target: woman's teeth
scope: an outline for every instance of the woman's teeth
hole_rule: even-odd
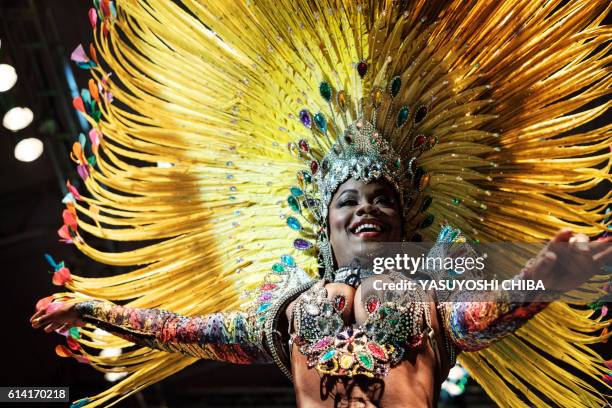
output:
[[[358,234],[361,232],[380,232],[382,228],[378,225],[372,224],[362,224],[355,228],[353,233]]]

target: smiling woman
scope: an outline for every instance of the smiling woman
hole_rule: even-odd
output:
[[[586,246],[610,228],[604,212],[612,193],[590,200],[573,195],[611,178],[610,127],[569,134],[608,110],[595,99],[609,91],[608,28],[599,26],[609,9],[609,1],[565,2],[522,0],[477,1],[467,8],[462,1],[230,1],[102,0],[88,14],[95,32],[95,47],[77,47],[72,58],[93,75],[87,87],[72,103],[91,124],[90,143],[81,136],[72,154],[89,193],[70,187],[61,238],[100,262],[136,268],[123,276],[92,280],[64,272],[66,290],[40,302],[32,326],[76,333],[60,354],[88,361],[101,371],[129,371],[129,375],[114,387],[76,405],[110,404],[203,358],[240,363],[273,362],[293,383],[301,407],[352,406],[436,406],[441,381],[458,359],[499,405],[600,406],[606,395],[597,385],[605,364],[588,346],[606,339],[607,321],[564,302],[454,301],[421,291],[370,291],[372,274],[366,255],[383,241],[433,241],[444,252],[476,242],[540,242],[542,251],[530,250],[531,263],[511,256],[506,260],[515,280],[542,279],[551,290],[565,291],[582,284],[575,292],[594,302],[606,282],[599,270],[612,256],[608,238]],[[139,242],[143,246],[123,253],[103,252],[87,243],[90,234],[107,239]],[[97,355],[90,348],[140,345],[112,359]],[[550,243],[566,242],[565,263]],[[387,270],[382,280],[397,282],[397,271]],[[91,328],[100,327],[115,336],[101,336]],[[596,104],[586,112],[575,113],[588,102]]]
[[[351,178],[342,184],[334,196],[329,208],[329,233],[336,268],[347,266],[352,263],[366,260],[372,249],[368,246],[368,242],[398,242],[402,240],[402,211],[396,192],[388,182],[378,181],[367,184],[361,181]]]

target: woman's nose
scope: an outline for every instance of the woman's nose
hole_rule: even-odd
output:
[[[356,215],[360,215],[376,213],[378,210],[378,208],[370,203],[366,202],[362,204],[357,208]]]

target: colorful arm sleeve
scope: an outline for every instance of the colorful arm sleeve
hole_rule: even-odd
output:
[[[476,351],[486,347],[518,329],[533,316],[546,307],[547,303],[542,302],[524,303],[518,303],[499,301],[478,301],[462,302],[449,302],[442,305],[446,312],[445,327],[447,334],[454,346],[463,351]]]
[[[546,307],[548,303],[542,302],[514,302],[504,301],[504,292],[492,293],[480,293],[483,300],[478,301],[478,294],[463,292],[459,292],[452,295],[439,305],[441,311],[446,334],[455,348],[465,351],[476,351],[486,347],[518,329],[533,316]],[[432,249],[429,256],[452,257],[468,256],[473,257],[477,256],[460,231],[449,226],[444,226],[438,237],[438,245]],[[518,274],[514,279],[522,279],[522,275]],[[433,276],[439,276],[436,271],[432,271]]]
[[[261,339],[247,314],[242,312],[215,313],[197,317],[187,317],[159,309],[145,309],[120,306],[107,301],[92,300],[77,303],[75,308],[83,320],[122,338],[139,345],[170,352],[177,352],[195,357],[241,364],[248,364],[256,362],[271,362],[270,358],[263,347]]]

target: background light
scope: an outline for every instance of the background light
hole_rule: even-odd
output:
[[[128,372],[109,372],[104,374],[104,378],[109,382],[115,382],[127,376]]]
[[[16,146],[14,152],[15,158],[20,161],[25,162],[31,162],[35,160],[40,157],[44,149],[42,141],[36,138],[27,138],[20,141]]]
[[[33,120],[33,112],[29,108],[19,107],[14,107],[7,112],[4,116],[3,121],[3,126],[8,129],[13,131],[17,131],[23,129],[29,125]]]
[[[119,357],[122,353],[122,348],[105,348],[101,350],[99,355],[102,357]],[[105,373],[104,377],[107,381],[111,382],[115,382],[127,376],[128,372],[109,372]]]
[[[0,92],[4,92],[7,91],[13,87],[17,81],[17,74],[15,70],[11,65],[5,64],[0,64]]]

